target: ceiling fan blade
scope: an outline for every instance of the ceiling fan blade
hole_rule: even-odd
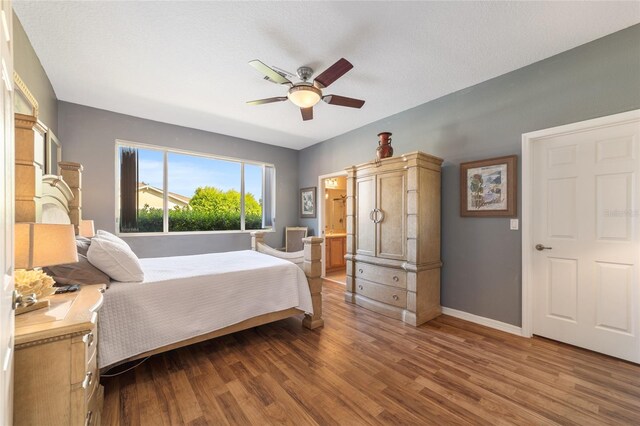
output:
[[[250,101],[247,102],[248,105],[258,105],[276,102],[286,101],[289,98],[285,97],[271,97],[273,98],[268,98]]]
[[[310,108],[300,108],[303,120],[303,121],[312,120],[313,118],[313,107],[308,107]]]
[[[335,63],[319,75],[314,79],[314,85],[319,88],[325,88],[327,87],[342,76],[351,69],[354,67],[348,60],[342,58]]]
[[[284,77],[280,74],[259,60],[253,60],[248,63],[258,71],[266,76],[271,80],[279,84],[288,84],[292,85],[291,81]]]
[[[347,107],[356,108],[360,108],[364,105],[365,101],[357,99],[335,95],[327,95],[322,97],[323,101],[329,104],[342,106]]]

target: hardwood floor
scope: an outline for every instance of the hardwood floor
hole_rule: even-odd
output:
[[[103,379],[105,394],[103,424],[141,425],[294,424],[349,424],[567,424],[584,425],[607,424],[640,424],[640,366],[541,338],[525,339],[443,315],[418,329],[344,302],[341,286],[326,282],[324,293],[325,327],[314,331],[303,329],[298,319],[288,319],[153,357],[136,369],[115,378]]]
[[[326,279],[330,281],[334,281],[343,285],[343,287],[346,281],[346,267],[345,269],[328,273],[325,276]]]

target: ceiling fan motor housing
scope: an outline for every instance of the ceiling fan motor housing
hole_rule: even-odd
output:
[[[305,66],[304,66],[297,68],[297,74],[300,79],[304,81],[307,81],[313,74],[313,69],[309,67]]]

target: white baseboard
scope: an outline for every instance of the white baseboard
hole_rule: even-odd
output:
[[[520,336],[522,336],[522,328],[514,325],[483,317],[462,311],[446,307],[442,307],[442,313],[454,317],[485,326],[502,331]]]

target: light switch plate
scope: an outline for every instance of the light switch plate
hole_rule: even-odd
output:
[[[519,228],[519,219],[510,219],[510,230],[518,230]]]

